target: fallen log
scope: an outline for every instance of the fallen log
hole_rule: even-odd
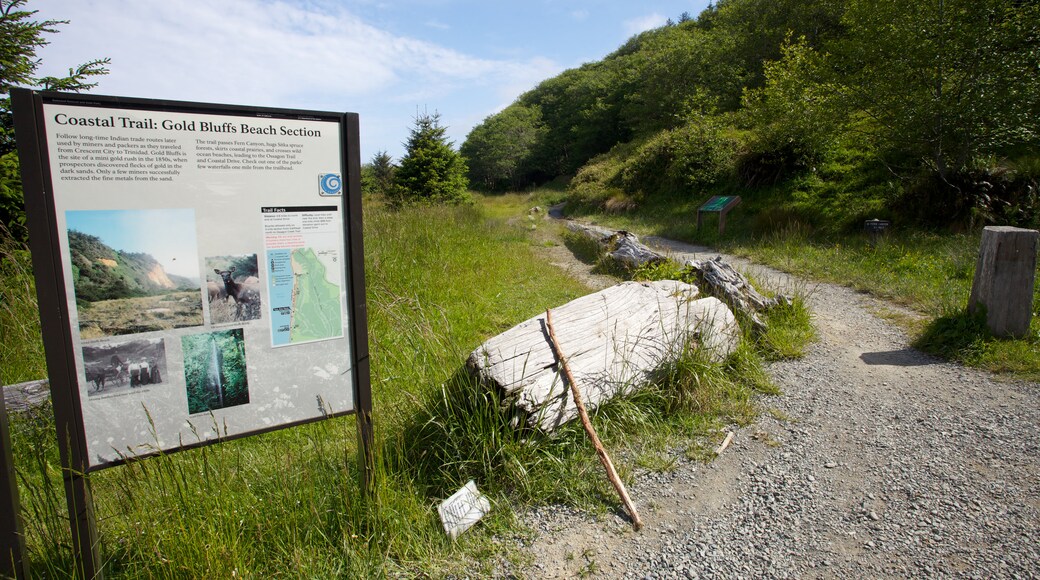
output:
[[[717,257],[706,261],[689,260],[684,265],[694,271],[697,275],[698,281],[707,293],[722,300],[733,309],[746,315],[756,330],[760,332],[766,330],[766,325],[758,314],[782,304],[790,306],[791,300],[782,294],[772,298],[767,298],[756,290],[743,275],[738,272],[729,264]]]
[[[581,224],[576,222],[568,222],[567,226],[569,230],[591,239],[597,242],[607,257],[633,270],[643,264],[664,262],[667,257],[653,250],[641,243],[636,235],[630,232],[622,230],[615,231],[597,226]]]
[[[720,299],[733,309],[747,316],[756,331],[761,332],[767,328],[759,313],[783,304],[790,305],[790,299],[779,294],[776,298],[767,298],[754,289],[746,278],[719,257],[706,261],[687,260],[683,265],[693,270],[697,276],[698,282],[706,293]],[[647,263],[657,263],[665,261],[668,257],[640,243],[637,236],[624,230],[615,231],[599,226],[568,222],[567,226],[569,230],[596,241],[607,257],[631,269]]]
[[[588,408],[593,409],[613,397],[630,393],[646,385],[661,366],[674,359],[691,340],[712,360],[722,360],[735,349],[740,338],[740,330],[732,311],[716,298],[699,298],[696,286],[676,281],[625,282],[553,309],[560,348],[570,355],[568,361]],[[485,384],[498,390],[504,403],[516,413],[517,422],[548,433],[577,416],[577,409],[560,375],[559,361],[553,352],[547,332],[545,314],[540,314],[487,341],[470,354],[466,365]]]
[[[8,411],[15,412],[26,412],[47,402],[50,397],[49,379],[43,379],[17,384],[3,386],[3,394]]]

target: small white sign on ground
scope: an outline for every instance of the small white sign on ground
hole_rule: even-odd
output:
[[[438,511],[445,530],[451,539],[455,539],[471,527],[490,511],[490,501],[478,491],[475,482],[471,480],[462,488],[439,505]]]

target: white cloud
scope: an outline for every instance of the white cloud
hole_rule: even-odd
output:
[[[54,38],[54,46],[68,47],[68,54],[47,57],[48,64],[79,62],[85,55],[112,56],[111,73],[100,82],[107,93],[162,95],[168,98],[202,99],[287,106],[306,93],[319,103],[382,90],[405,78],[417,76],[430,80],[439,75],[463,78],[485,73],[498,63],[469,56],[415,39],[394,36],[368,25],[340,7],[325,11],[278,2],[273,3],[254,0],[228,0],[206,3],[125,1],[108,3],[105,13],[86,2],[63,7],[63,16],[73,22]]]
[[[175,2],[168,0],[51,0],[38,6],[41,18],[70,20],[40,53],[44,63],[43,74],[64,74],[67,69],[92,58],[111,57],[110,74],[100,78],[96,93],[181,100],[326,110],[359,110],[359,105],[368,107],[369,119],[385,117],[389,106],[437,105],[450,99],[455,107],[471,106],[465,113],[485,115],[502,100],[509,100],[562,68],[545,59],[503,60],[477,57],[433,43],[391,33],[366,22],[339,3],[317,1],[298,3],[282,0],[225,0],[205,2]],[[413,113],[409,112],[392,130],[399,134]],[[477,105],[474,95],[482,91],[487,102]],[[373,137],[385,139],[386,128],[380,127]],[[427,26],[447,26],[431,20]],[[379,149],[391,144],[377,141]]]
[[[442,30],[449,30],[452,28],[447,24],[439,21],[435,19],[432,19],[424,23],[426,27]]]
[[[590,14],[588,10],[581,9],[572,11],[570,15],[574,20],[579,21],[583,21],[587,19]]]
[[[667,21],[667,17],[661,15],[655,12],[651,14],[634,18],[624,21],[623,26],[626,34],[630,36],[648,30],[665,25]]]

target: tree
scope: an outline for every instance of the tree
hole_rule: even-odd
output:
[[[367,194],[379,194],[387,196],[392,195],[394,174],[396,167],[393,162],[393,158],[385,151],[381,150],[374,155],[371,162],[362,167],[362,189]]]
[[[24,9],[28,0],[0,0],[0,218],[16,238],[24,239],[26,233],[24,227],[24,204],[16,154],[9,94],[12,87],[36,88],[46,90],[79,91],[90,89],[97,84],[89,82],[90,78],[108,73],[109,59],[96,59],[69,70],[69,75],[65,77],[37,77],[36,73],[41,63],[35,52],[48,43],[44,35],[56,33],[59,25],[69,23],[65,21],[49,20],[41,21],[35,20],[36,11]]]
[[[501,112],[487,118],[470,132],[460,150],[467,162],[470,180],[489,190],[519,189],[530,183],[530,174],[537,169],[530,166],[532,157],[540,140],[544,138],[546,130],[541,121],[540,107],[515,103]]]
[[[1035,71],[1040,57],[1040,8],[1036,3],[999,0],[931,0],[924,2],[857,0],[850,2],[846,15],[847,37],[835,45],[836,68],[841,78],[842,92],[852,112],[867,116],[872,122],[872,134],[883,148],[914,161],[925,159],[943,182],[949,181],[951,174],[969,165],[977,156],[996,153],[1005,148],[1036,143],[1035,118],[1040,102],[1040,81]]]
[[[467,169],[465,161],[446,138],[446,127],[440,125],[440,115],[436,112],[417,114],[406,145],[406,153],[394,174],[394,201],[398,203],[416,201],[458,203],[467,200]]]
[[[1019,196],[1035,196],[1035,183],[1003,183],[1009,178],[999,158],[1036,147],[1040,140],[1036,119],[1040,111],[1040,76],[1036,75],[1040,56],[1040,5],[1035,2],[1010,2],[1006,0],[930,0],[910,3],[899,0],[850,0],[844,22],[848,33],[831,47],[831,57],[841,101],[850,116],[864,120],[859,126],[893,172],[907,179],[909,187],[905,201],[912,212],[937,223],[978,218],[990,220],[1006,207],[1020,206]]]

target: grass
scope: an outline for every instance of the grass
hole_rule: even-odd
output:
[[[38,314],[35,288],[28,249],[12,239],[5,226],[0,223],[0,383],[13,384],[46,377],[46,367]]]
[[[348,577],[485,575],[496,558],[519,558],[494,538],[518,534],[515,511],[525,505],[558,502],[606,511],[618,503],[579,425],[568,425],[552,438],[511,427],[495,394],[477,386],[461,366],[468,354],[484,340],[521,321],[585,293],[586,289],[540,258],[538,242],[524,216],[529,202],[554,193],[479,200],[477,207],[420,207],[391,211],[372,203],[366,210],[366,264],[377,467],[374,499],[364,498],[360,491],[354,418],[340,418],[154,458],[97,472],[91,478],[107,575],[111,577]],[[724,426],[754,421],[757,394],[776,392],[762,371],[763,356],[771,356],[755,336],[746,338],[735,355],[722,364],[707,362],[689,349],[649,389],[598,408],[593,419],[606,446],[633,461],[619,461],[622,477],[630,480],[636,468],[668,469],[676,452],[703,458],[704,438],[716,438]],[[14,417],[12,434],[34,575],[65,578],[74,570],[53,423],[48,408]],[[473,530],[451,543],[440,528],[435,505],[471,478],[492,500],[493,512]],[[29,365],[17,379],[39,378],[43,374]]]

